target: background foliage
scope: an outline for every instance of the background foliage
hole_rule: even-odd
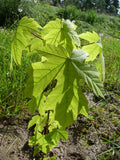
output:
[[[14,21],[14,20],[18,19],[18,9],[20,2],[20,0],[0,0],[0,25],[4,25],[9,26],[10,23],[11,25]]]
[[[34,18],[39,22],[39,21],[42,23],[39,23],[43,26],[50,20],[55,19],[57,15],[58,16],[66,19],[68,18],[72,20],[77,18],[78,19],[86,21],[91,24],[92,24],[98,20],[98,17],[96,13],[105,13],[112,15],[116,15],[118,14],[119,4],[119,0],[100,0],[102,1],[96,0],[80,0],[82,1],[74,0],[68,0],[64,1],[58,0],[0,0],[0,20],[1,18],[0,25],[11,26],[15,20],[19,20],[20,19],[24,16],[26,16]]]

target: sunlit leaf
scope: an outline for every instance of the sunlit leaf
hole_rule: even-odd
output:
[[[72,40],[79,46],[80,46],[80,42],[79,38],[77,34],[74,30],[74,26],[73,23],[68,20],[65,21],[65,20],[62,21],[58,19],[55,20],[57,21],[52,21],[47,24],[43,29],[41,33],[42,34],[42,38],[47,41],[46,42],[47,44],[51,44],[56,46],[61,45],[65,47],[69,52],[71,52],[73,48],[72,41],[70,40]]]
[[[79,35],[79,37],[90,42],[90,43],[97,42],[99,39],[99,37],[97,33],[93,31],[93,33],[89,32],[83,33]]]
[[[32,36],[31,32],[38,33],[39,33],[38,27],[39,29],[43,28],[35,21],[34,20],[34,19],[26,17],[23,17],[20,21],[17,28],[14,38],[11,45],[11,52],[13,56],[13,58],[15,62],[17,65],[21,65],[21,63],[22,51],[25,50],[25,49],[29,43],[30,39],[33,38],[33,34]]]
[[[31,86],[26,88],[33,95],[30,95],[35,97],[42,93],[42,92],[52,79],[56,79],[57,80],[57,84],[56,86],[48,96],[46,100],[45,99],[46,103],[42,103],[45,110],[53,110],[55,114],[55,120],[59,121],[60,125],[63,127],[69,126],[70,124],[76,120],[78,113],[81,113],[87,116],[88,110],[88,104],[87,100],[81,91],[79,87],[79,80],[82,78],[94,92],[97,96],[102,96],[103,98],[103,86],[100,80],[99,79],[99,74],[95,66],[90,65],[85,62],[88,56],[88,53],[80,49],[76,50],[73,50],[71,57],[67,57],[68,54],[67,51],[60,47],[55,47],[55,48],[49,45],[50,46],[41,47],[38,51],[41,55],[47,58],[47,61],[43,63],[41,62],[33,64],[32,65],[30,71],[30,77],[28,81],[27,86]],[[50,49],[53,48],[55,49]]]

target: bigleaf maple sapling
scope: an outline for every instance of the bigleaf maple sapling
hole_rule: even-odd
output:
[[[44,159],[47,153],[52,150],[52,148],[58,145],[60,138],[66,141],[68,138],[68,134],[65,130],[66,127],[70,126],[70,124],[75,122],[79,113],[84,115],[88,118],[88,102],[85,96],[82,92],[79,83],[82,78],[91,90],[98,96],[104,97],[103,88],[103,83],[105,71],[104,62],[104,58],[102,52],[102,47],[99,41],[99,36],[94,32],[88,32],[78,35],[75,30],[77,26],[69,20],[62,20],[58,19],[51,21],[42,28],[33,18],[23,17],[20,21],[17,28],[11,47],[11,51],[13,58],[17,65],[21,65],[22,51],[26,49],[28,57],[34,54],[37,54],[41,56],[41,60],[30,64],[26,71],[30,75],[26,83],[25,96],[30,98],[29,105],[30,110],[32,114],[34,113],[37,105],[38,115],[33,116],[28,125],[28,129],[34,125],[35,125],[34,131],[34,135],[30,137],[29,145],[36,145],[34,152],[34,156],[40,150],[44,153],[43,157]],[[80,39],[88,40],[88,45],[84,46],[80,46]],[[53,159],[57,159],[54,156]]]

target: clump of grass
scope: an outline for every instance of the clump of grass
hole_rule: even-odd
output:
[[[108,147],[109,148],[98,155],[98,160],[108,159],[112,159],[113,160],[114,158],[118,158],[119,159],[120,158],[119,153],[120,149],[119,138],[120,140],[119,134],[118,136],[114,130],[113,135],[113,139],[111,140],[108,139],[103,137],[102,138],[104,142],[102,143],[107,144]]]
[[[120,40],[115,38],[113,38],[110,36],[103,36],[102,39],[103,51],[105,58],[106,75],[105,86],[106,89],[109,90],[114,91],[112,90],[120,89]]]
[[[26,64],[23,63],[22,67],[20,68],[13,63],[14,70],[12,72],[10,71],[11,55],[11,44],[13,33],[13,31],[2,29],[0,29],[0,43],[1,41],[0,48],[0,86],[0,116],[3,117],[7,117],[17,113],[20,109],[20,105],[23,104],[24,100],[23,94],[24,82],[26,78],[26,75],[24,71],[23,70],[23,66],[24,68]],[[25,59],[24,62],[26,61]]]
[[[0,48],[0,89],[0,117],[4,117],[17,116],[18,113],[20,113],[20,111],[26,108],[27,104],[27,99],[24,98],[24,91],[25,85],[24,85],[28,75],[26,74],[25,69],[30,63],[28,62],[32,61],[32,62],[36,61],[41,58],[39,55],[34,55],[30,57],[27,57],[26,54],[23,54],[22,64],[21,67],[17,66],[13,61],[13,70],[10,69],[11,61],[11,44],[14,32],[10,30],[0,29],[0,43],[1,41]]]

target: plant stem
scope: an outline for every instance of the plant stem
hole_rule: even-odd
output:
[[[31,32],[31,34],[40,39],[43,40],[42,38],[35,34],[36,33]]]
[[[48,128],[49,126],[49,122],[50,110],[48,110],[47,120],[46,125],[46,134],[50,133],[49,132]]]

